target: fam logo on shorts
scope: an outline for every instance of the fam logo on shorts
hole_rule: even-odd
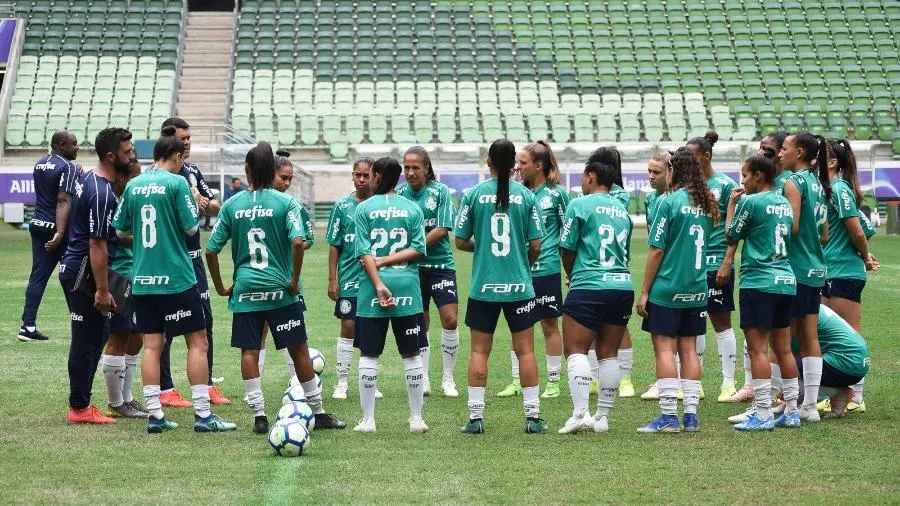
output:
[[[430,196],[428,197],[427,197],[424,204],[426,209],[430,210],[428,211],[433,211],[437,209],[438,205],[437,201],[434,197]]]
[[[347,315],[351,312],[352,308],[352,303],[347,299],[341,299],[339,303],[339,312],[343,315]]]

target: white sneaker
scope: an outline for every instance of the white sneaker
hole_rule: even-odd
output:
[[[339,382],[335,386],[332,395],[332,399],[338,399],[343,400],[347,399],[348,384]]]
[[[659,400],[659,392],[656,383],[653,383],[648,389],[645,393],[641,394],[641,399],[646,400]]]
[[[376,433],[376,427],[374,419],[367,419],[363,418],[365,419],[360,420],[353,430],[357,432],[364,433]]]
[[[410,433],[424,433],[428,431],[428,427],[420,416],[419,417],[411,418],[409,420]]]
[[[423,395],[426,396],[430,396],[431,394],[431,390],[430,379],[426,376],[425,375],[423,382]]]
[[[809,407],[804,407],[800,408],[799,416],[802,421],[813,422],[819,422],[821,419],[819,414],[815,406]]]
[[[384,396],[380,390],[376,387],[375,393],[374,395],[375,399],[382,399]]]
[[[591,429],[593,426],[593,420],[586,413],[579,417],[572,416],[568,419],[563,427],[558,430],[558,434],[574,434],[584,430]]]
[[[454,380],[451,376],[442,380],[442,391],[444,396],[450,398],[454,398],[458,397],[458,392]]]
[[[594,432],[601,433],[605,433],[609,431],[609,423],[608,416],[603,415],[593,417],[593,428]]]
[[[753,410],[752,405],[743,412],[739,414],[728,417],[728,421],[732,423],[743,423],[747,421],[751,416],[754,411]]]

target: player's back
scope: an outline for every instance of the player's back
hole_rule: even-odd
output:
[[[817,333],[824,361],[829,365],[848,375],[855,376],[865,376],[869,370],[870,362],[868,346],[863,337],[857,332],[839,315],[826,306],[820,304],[818,314]],[[792,350],[796,353],[800,352],[799,340],[793,335],[792,340]]]
[[[608,193],[597,193],[573,199],[567,211],[560,242],[563,247],[575,252],[575,260],[570,281],[570,290],[579,289],[601,290],[605,289],[624,290],[632,289],[631,277],[628,267],[630,255],[629,249],[632,230],[632,222],[628,213],[619,199]]]
[[[532,267],[532,275],[537,277],[560,272],[559,241],[561,228],[570,199],[568,193],[562,185],[551,185],[545,184],[534,190],[534,196],[540,217],[543,230],[543,234],[541,238],[541,249],[538,259]]]
[[[716,271],[721,265],[727,249],[727,244],[725,236],[725,220],[721,219],[711,227],[707,244],[707,271]],[[715,171],[710,177],[706,179],[706,183],[718,206],[720,218],[726,216],[732,190],[737,187],[737,183],[727,175]]]
[[[75,185],[78,181],[79,176],[77,168],[74,163],[58,154],[52,153],[37,161],[34,167],[33,176],[35,195],[35,206],[32,224],[37,222],[38,226],[46,224],[45,228],[53,228],[56,218],[57,197],[59,192],[73,193]]]
[[[74,187],[75,196],[70,213],[68,236],[68,246],[61,261],[61,273],[72,278],[76,275],[82,261],[89,253],[89,246],[90,238],[104,238],[107,242],[108,254],[114,257],[115,250],[114,245],[115,233],[110,224],[113,215],[117,210],[117,201],[110,182],[93,171],[88,171],[80,176]]]
[[[840,278],[866,280],[866,271],[864,262],[853,245],[844,219],[855,217],[859,219],[861,226],[866,233],[869,227],[865,224],[863,214],[858,210],[854,193],[848,183],[842,179],[836,178],[831,181],[832,193],[827,212],[828,220],[829,239],[824,248],[824,257],[826,262],[828,279]]]
[[[339,248],[337,276],[339,283],[339,294],[343,297],[355,292],[358,288],[358,280],[361,270],[355,248],[355,229],[354,218],[356,209],[359,203],[356,199],[355,192],[351,192],[335,202],[332,208],[326,231],[326,243]]]
[[[741,288],[749,288],[771,293],[795,294],[795,278],[788,259],[789,244],[792,240],[791,231],[793,211],[787,199],[773,190],[743,196],[738,205],[728,233],[732,239],[744,238],[741,254],[740,281]]]
[[[800,194],[800,207],[799,230],[789,248],[791,264],[798,282],[813,287],[819,287],[824,285],[826,274],[824,251],[820,242],[819,233],[820,229],[827,220],[827,205],[824,191],[816,175],[808,170],[802,170],[791,175],[789,180],[793,182]]]

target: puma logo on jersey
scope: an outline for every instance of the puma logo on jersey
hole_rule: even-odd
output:
[[[295,328],[302,327],[304,322],[301,320],[289,320],[289,321],[279,325],[276,327],[276,331],[280,332],[284,332],[289,331]]]
[[[274,210],[269,208],[265,208],[260,205],[256,205],[249,209],[240,209],[234,212],[235,219],[247,218],[248,219],[254,219],[262,217],[273,217],[274,213]]]
[[[188,310],[179,310],[175,313],[166,315],[165,317],[165,321],[173,321],[177,322],[183,319],[188,318],[192,316],[192,311]]]
[[[135,276],[134,280],[134,284],[141,285],[167,285],[170,280],[169,276],[156,276],[144,275],[142,276]]]
[[[369,218],[372,219],[381,218],[386,220],[393,218],[409,218],[409,211],[405,209],[401,209],[393,207],[388,207],[390,208],[378,210],[374,210],[369,213]]]
[[[489,292],[501,294],[518,293],[524,293],[526,290],[526,285],[517,283],[513,284],[491,283],[482,284],[481,293]]]
[[[284,290],[277,290],[279,291],[259,292],[248,292],[239,294],[238,298],[238,302],[254,302],[273,301],[284,300]]]
[[[147,197],[151,195],[166,195],[166,187],[155,183],[151,183],[145,186],[137,186],[132,189],[132,195],[135,196],[141,195],[142,196]]]

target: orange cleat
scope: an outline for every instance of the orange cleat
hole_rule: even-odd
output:
[[[77,409],[70,407],[65,421],[69,424],[111,424],[116,423],[115,419],[102,415],[100,411],[93,405],[89,405],[88,407],[81,409]]]
[[[187,408],[193,405],[190,401],[186,400],[175,388],[161,393],[160,398],[161,405],[164,407],[177,408]]]
[[[214,386],[209,386],[208,390],[211,404],[216,405],[230,405],[233,403],[228,399]]]

